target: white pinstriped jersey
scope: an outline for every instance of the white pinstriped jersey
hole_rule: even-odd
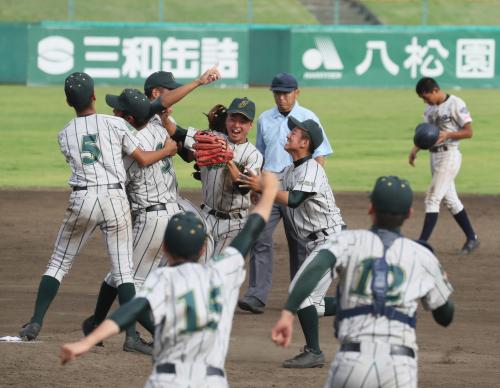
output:
[[[187,263],[172,267],[160,267],[150,274],[137,297],[147,298],[154,318],[155,332],[154,360],[155,364],[169,363],[194,364],[204,364],[223,369],[228,348],[233,317],[240,286],[245,278],[244,259],[239,251],[232,247],[227,247],[217,256],[204,265],[197,263]]]
[[[122,158],[123,151],[128,155],[133,154],[139,143],[122,118],[100,114],[93,114],[86,116],[73,118],[60,132],[58,138],[60,148],[71,168],[72,174],[69,180],[69,186],[94,186],[121,183],[125,183],[126,175]]]
[[[224,163],[219,165],[209,166],[201,168],[201,178],[203,185],[203,193],[204,203],[213,209],[229,213],[248,210],[251,206],[250,193],[242,194],[233,184],[229,170]],[[263,161],[262,154],[258,151],[254,145],[248,142],[241,144],[233,144],[228,140],[228,146],[232,147],[234,154],[233,161],[237,166],[241,166],[251,171],[255,174],[259,174]]]
[[[312,158],[298,165],[297,167],[293,164],[286,167],[280,175],[282,190],[287,191],[300,191],[315,194],[307,199],[301,204],[297,208],[285,207],[289,219],[293,220],[293,225],[298,235],[302,238],[306,238],[312,233],[325,229],[329,229],[344,224],[340,210],[336,205],[335,199],[327,177],[323,167]]]
[[[399,236],[394,241],[386,253],[386,260],[389,266],[388,280],[389,288],[386,298],[386,304],[394,307],[399,311],[410,316],[415,314],[419,299],[426,310],[433,310],[445,304],[453,290],[444,273],[437,258],[426,248],[409,239]],[[334,235],[323,248],[330,250],[336,258],[335,270],[339,275],[340,296],[342,309],[347,309],[362,305],[369,305],[373,302],[371,287],[372,272],[371,267],[372,259],[383,256],[383,245],[381,239],[374,232],[366,230],[353,230]],[[343,319],[340,323],[338,336],[341,343],[356,342],[383,342],[410,347],[417,350],[415,330],[407,325],[395,320],[389,320],[384,316],[376,317],[370,314]]]
[[[462,128],[466,124],[472,122],[472,118],[468,109],[464,101],[458,97],[453,95],[448,95],[447,99],[442,103],[438,105],[426,105],[426,108],[424,112],[424,121],[430,123],[437,125],[442,130],[450,132],[456,132]],[[447,139],[444,144],[459,144],[458,140]]]
[[[146,208],[152,205],[164,203],[172,203],[177,201],[177,182],[173,163],[171,157],[166,157],[160,161],[147,167],[140,167],[133,158],[129,157],[124,159],[124,163],[127,173],[128,180],[127,185],[127,191],[131,204],[132,211]],[[144,128],[136,132],[136,137],[140,143],[140,147],[145,151],[155,151],[163,148],[164,143],[168,136],[167,132],[155,115]]]

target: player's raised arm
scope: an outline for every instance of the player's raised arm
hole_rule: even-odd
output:
[[[221,78],[221,76],[218,70],[217,65],[215,65],[207,70],[201,75],[197,78],[192,81],[177,88],[173,90],[169,93],[163,95],[156,100],[151,104],[151,113],[155,114],[163,111],[167,108],[173,105],[179,101],[183,98],[189,93],[198,87],[202,85],[206,85],[216,81]]]
[[[140,167],[145,167],[150,165],[166,157],[175,155],[177,152],[177,144],[173,139],[168,138],[165,142],[163,148],[157,151],[143,151],[142,149],[138,148],[130,155],[136,160]]]

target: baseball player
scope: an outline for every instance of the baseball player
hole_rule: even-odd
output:
[[[142,150],[138,147],[139,143],[122,118],[96,114],[95,107],[94,84],[92,78],[84,73],[73,73],[65,79],[65,92],[68,104],[75,109],[76,115],[60,132],[58,136],[60,148],[72,170],[72,174],[69,181],[72,191],[66,213],[55,243],[55,247],[46,271],[41,280],[39,287],[33,315],[29,323],[25,324],[20,332],[20,337],[27,340],[34,340],[39,334],[45,314],[58,291],[60,283],[72,265],[73,261],[98,225],[103,233],[111,260],[111,273],[121,304],[132,299],[135,293],[132,270],[132,250],[130,210],[124,187],[126,173],[123,165],[122,154],[130,155],[142,166],[150,165],[169,155],[170,151],[168,141],[160,150],[148,152]]]
[[[429,239],[437,222],[441,200],[445,204],[466,236],[466,240],[460,252],[462,254],[469,254],[480,246],[480,242],[473,228],[463,205],[458,196],[454,181],[459,171],[462,157],[459,148],[459,140],[471,138],[473,134],[471,116],[463,100],[453,95],[445,94],[433,78],[422,78],[417,82],[416,93],[427,104],[424,113],[424,122],[435,124],[441,129],[437,143],[429,149],[432,179],[425,198],[425,219],[421,234],[419,239],[425,241]],[[413,167],[419,148],[414,146],[409,155],[409,162]]]
[[[333,277],[336,272],[339,277],[337,298],[335,331],[341,345],[334,359],[325,387],[344,387],[349,388],[372,387],[417,387],[417,349],[415,329],[416,320],[415,313],[420,299],[424,308],[431,311],[436,323],[447,327],[453,319],[454,305],[449,298],[452,289],[437,259],[429,249],[400,235],[400,227],[411,214],[412,191],[407,181],[394,176],[378,177],[372,192],[369,211],[373,224],[371,230],[352,230],[334,234],[318,253],[309,256],[304,264],[305,268],[292,287],[280,319],[272,329],[272,340],[279,345],[286,346],[290,343],[295,312],[325,274]]]
[[[151,312],[154,318],[156,331],[154,347],[154,364],[152,373],[146,383],[146,387],[228,387],[224,369],[225,358],[227,353],[234,312],[240,287],[245,277],[244,257],[267,221],[278,187],[277,179],[271,172],[263,175],[263,195],[249,217],[243,229],[230,244],[217,256],[204,265],[196,263],[204,244],[205,232],[202,222],[192,213],[180,213],[171,219],[165,232],[164,247],[169,266],[157,268],[146,280],[144,287],[130,303],[121,307],[88,336],[78,342],[62,345],[60,357],[63,364],[88,351],[93,345],[117,333],[136,319],[139,312]]]
[[[336,204],[334,196],[324,169],[312,156],[314,152],[323,142],[323,136],[321,128],[315,120],[306,120],[302,122],[290,115],[288,121],[289,133],[284,148],[292,156],[293,164],[285,168],[281,175],[281,189],[276,196],[276,202],[283,204],[284,208],[297,236],[307,242],[306,251],[308,255],[318,250],[327,240],[330,236],[341,231],[344,224],[340,211]],[[297,313],[305,336],[306,344],[302,352],[295,357],[284,362],[283,366],[287,368],[306,368],[321,367],[325,364],[324,355],[319,346],[319,339],[318,316],[326,316],[333,315],[335,308],[335,298],[324,297],[333,279],[327,273],[320,281],[309,297],[301,305]],[[256,177],[241,176],[242,181],[249,181],[248,187],[258,190],[254,182]],[[302,265],[293,279],[291,286],[293,288],[304,268]]]
[[[301,121],[311,119],[320,124],[319,119],[315,113],[299,104],[298,99],[300,92],[297,81],[293,75],[286,73],[277,73],[273,79],[270,86],[276,106],[263,112],[257,120],[256,147],[264,156],[263,170],[281,173],[284,168],[292,164],[292,157],[283,149],[289,132],[288,123],[288,117],[292,116]],[[239,300],[238,305],[241,309],[257,314],[263,313],[272,283],[273,259],[273,232],[282,217],[289,252],[290,272],[290,279],[292,279],[307,255],[305,246],[307,242],[300,239],[293,232],[292,220],[287,219],[285,209],[279,204],[275,204],[268,224],[251,251],[249,277],[249,286],[243,298]],[[324,141],[315,151],[313,156],[317,162],[323,165],[326,157],[333,152],[327,137],[323,130]]]
[[[172,167],[172,157],[177,151],[177,144],[170,139],[162,125],[153,120],[149,120],[149,113],[150,103],[147,97],[136,89],[125,89],[119,96],[107,95],[106,100],[107,104],[112,107],[115,116],[121,117],[133,127],[137,139],[142,150],[151,151],[161,148],[166,141],[171,152],[168,156],[148,167],[140,167],[134,159],[127,156],[123,158],[127,176],[126,191],[130,202],[132,218],[133,250],[133,276],[136,288],[140,289],[148,274],[158,266],[163,256],[161,249],[163,234],[169,219],[181,210],[177,202],[177,183],[175,173]],[[116,296],[116,285],[110,272],[104,280],[101,286],[94,314],[83,322],[82,328],[85,335],[89,334],[93,329],[104,320]],[[151,354],[152,346],[144,342],[136,333],[134,325],[127,328],[127,335],[123,347],[124,351],[137,351],[142,353]],[[154,324],[150,321],[141,323],[154,335]]]
[[[201,167],[201,176],[203,197],[202,212],[214,241],[214,254],[219,254],[242,228],[251,205],[249,188],[240,187],[239,178],[239,171],[234,173],[235,169],[249,173],[258,174],[263,162],[263,157],[253,144],[248,141],[247,136],[252,126],[255,113],[255,103],[245,97],[243,98],[235,98],[228,107],[226,122],[227,135],[221,134],[233,151],[234,156],[232,162],[228,164],[219,164]],[[174,140],[182,141],[187,148],[191,149],[195,141],[196,129],[190,127],[188,131],[178,126],[173,136]]]

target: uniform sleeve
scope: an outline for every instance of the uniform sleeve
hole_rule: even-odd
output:
[[[312,119],[318,123],[322,131],[323,135],[323,141],[321,145],[317,148],[313,154],[313,158],[315,158],[321,156],[327,156],[332,154],[333,150],[329,142],[328,137],[318,117],[316,117],[316,116]]]
[[[262,167],[263,161],[263,157],[261,153],[255,148],[253,152],[249,155],[246,161],[245,166],[248,170],[252,171],[255,174],[260,174],[260,171]]]
[[[117,132],[118,131],[122,138],[122,148],[124,152],[128,155],[131,155],[139,146],[139,141],[136,137],[134,133],[129,130],[124,124],[123,126],[117,127],[116,128]]]
[[[353,231],[343,231],[329,236],[328,242],[324,245],[324,249],[329,250],[336,259],[335,268],[341,269],[346,268],[349,261],[350,256],[348,253],[350,247],[355,246],[359,244],[357,234]]]
[[[66,139],[66,133],[63,129],[58,135],[58,141],[61,153],[63,154],[67,163],[69,162],[70,158],[69,152]]]
[[[245,277],[244,263],[244,258],[238,250],[231,246],[224,248],[219,255],[213,257],[209,264],[218,270],[224,277],[224,284],[227,285],[240,286]]]
[[[185,148],[191,151],[194,151],[193,146],[195,142],[194,136],[198,130],[197,129],[192,127],[188,127],[186,136],[184,142],[184,148]]]
[[[292,189],[294,191],[300,191],[308,193],[315,193],[320,192],[322,186],[323,186],[326,175],[323,168],[316,162],[312,159],[307,162],[304,170],[298,177]]]
[[[452,285],[448,282],[446,274],[442,268],[437,258],[429,255],[427,260],[423,260],[424,271],[432,278],[433,285],[427,293],[422,299],[422,304],[426,310],[434,310],[446,303],[450,295],[453,291]]]
[[[459,126],[461,128],[462,128],[467,124],[472,122],[472,118],[468,109],[464,101],[458,98],[457,98],[454,105],[453,110],[453,118]]]
[[[155,325],[160,323],[166,315],[166,308],[168,304],[168,286],[167,281],[168,277],[164,275],[164,269],[159,268],[149,274],[142,288],[136,295],[137,298],[144,298],[148,300],[150,308],[154,318]]]

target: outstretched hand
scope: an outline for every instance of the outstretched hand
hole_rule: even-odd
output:
[[[216,81],[217,80],[221,78],[221,76],[218,69],[218,64],[215,65],[207,70],[199,77],[198,82],[202,85],[206,85]]]
[[[257,193],[262,193],[263,184],[262,179],[266,179],[264,177],[265,174],[261,175],[256,174],[250,170],[247,170],[245,174],[240,174],[238,181],[240,187],[249,189]]]
[[[61,364],[64,365],[72,361],[77,357],[89,351],[90,348],[83,339],[80,341],[71,343],[63,344],[60,349],[59,357],[61,360]]]
[[[290,344],[292,336],[294,315],[290,312],[286,310],[283,310],[280,318],[277,322],[272,329],[271,336],[273,342],[277,345],[282,347],[286,347]]]

